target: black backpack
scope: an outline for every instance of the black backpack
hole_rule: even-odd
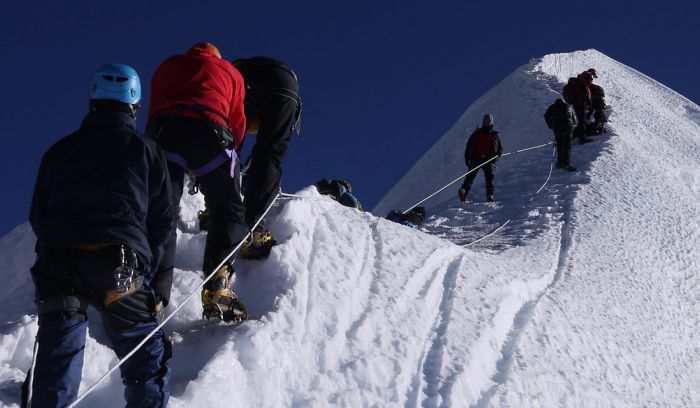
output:
[[[577,81],[578,81],[576,77],[570,77],[567,83],[563,88],[562,94],[564,101],[570,104],[574,104],[576,100],[577,96],[577,89],[576,89],[578,85]]]

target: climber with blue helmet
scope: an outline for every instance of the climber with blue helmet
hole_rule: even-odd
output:
[[[34,367],[23,385],[22,406],[66,406],[76,399],[81,378],[87,328],[87,310],[90,305],[98,310],[108,338],[115,353],[120,359],[157,327],[160,309],[168,302],[173,275],[158,275],[156,267],[163,255],[165,243],[174,230],[175,215],[166,164],[163,153],[154,142],[146,139],[137,131],[135,119],[141,97],[140,78],[131,66],[120,64],[106,64],[96,71],[90,90],[90,109],[78,130],[55,143],[43,156],[36,181],[30,212],[30,223],[37,238],[37,259],[31,270],[36,289],[35,298],[38,314],[37,349]],[[168,395],[170,344],[160,329],[137,353],[120,367],[127,406],[160,407],[167,405]]]
[[[139,76],[133,68],[124,64],[106,64],[99,68],[94,77],[90,92],[90,106],[91,110],[107,110],[124,111],[130,114],[131,118],[136,118],[136,112],[140,106],[141,94],[141,88]]]

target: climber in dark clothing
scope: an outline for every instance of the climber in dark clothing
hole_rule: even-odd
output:
[[[299,133],[301,105],[296,74],[284,63],[270,58],[257,56],[252,58],[235,60],[233,64],[243,76],[246,88],[245,105],[245,114],[247,121],[247,132],[257,137],[251,154],[250,163],[245,175],[244,199],[246,224],[252,229],[255,223],[261,216],[279,191],[283,172],[282,164],[293,132]],[[272,245],[276,242],[262,221],[252,233],[251,239],[247,242],[242,251],[244,257],[261,257],[268,253]]]
[[[37,259],[31,271],[36,290],[38,321],[36,364],[23,386],[22,406],[49,407],[65,407],[77,398],[84,357],[89,305],[95,307],[100,313],[111,346],[119,358],[123,358],[150,333],[155,332],[133,356],[120,367],[127,406],[151,407],[167,405],[171,346],[162,330],[157,330],[159,309],[169,300],[173,271],[161,271],[157,267],[163,255],[166,242],[174,231],[175,212],[172,206],[170,184],[163,152],[138,132],[135,121],[141,95],[140,81],[134,68],[121,64],[107,64],[96,72],[91,90],[90,111],[77,131],[57,142],[43,156],[36,182],[29,219],[37,239]]]
[[[392,210],[385,218],[389,220],[411,228],[416,229],[422,225],[425,218],[425,207],[414,207],[404,214],[403,212],[396,210]]]
[[[569,171],[574,171],[577,169],[570,164],[571,147],[571,143],[573,131],[576,125],[576,117],[570,106],[559,97],[545,112],[544,117],[548,127],[554,131],[557,153],[557,162],[556,167]]]
[[[361,211],[364,211],[363,207],[357,198],[352,193],[352,186],[348,181],[339,179],[327,179],[325,178],[320,180],[315,184],[319,193],[323,195],[328,195],[341,204],[347,207],[355,208]]]
[[[479,167],[483,170],[485,177],[486,185],[487,201],[491,202],[494,201],[494,187],[493,182],[496,157],[500,157],[502,153],[502,147],[500,139],[497,132],[493,130],[493,114],[486,114],[483,118],[481,128],[477,128],[471,135],[466,145],[465,154],[465,163],[468,167],[469,171]],[[479,170],[468,173],[458,193],[460,201],[464,202],[478,171]]]
[[[592,84],[593,76],[589,71],[585,71],[576,77],[572,77],[564,87],[562,93],[564,100],[573,106],[574,112],[578,121],[573,133],[573,137],[579,140],[580,145],[593,141],[586,137],[587,133],[587,123],[586,119],[591,107],[591,94],[590,85]]]
[[[600,86],[595,84],[591,84],[591,97],[594,122],[590,127],[589,132],[588,130],[589,135],[599,135],[605,132],[605,125],[608,119],[605,112],[606,106],[604,89]]]

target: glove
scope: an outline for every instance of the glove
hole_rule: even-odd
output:
[[[463,187],[458,190],[458,195],[460,202],[464,203],[466,200],[467,190]]]
[[[158,296],[158,301],[155,306],[154,310],[156,314],[157,320],[158,322],[162,322],[162,321],[164,317],[164,304],[162,300]]]

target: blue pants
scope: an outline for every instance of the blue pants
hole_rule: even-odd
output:
[[[65,407],[77,398],[81,378],[86,336],[87,320],[53,320],[43,321],[39,328],[37,336],[39,344],[36,365],[34,370],[32,407]],[[135,354],[120,367],[122,379],[125,386],[124,394],[128,407],[166,407],[169,396],[169,392],[166,386],[169,375],[168,369],[165,363],[171,356],[170,343],[164,339],[163,331],[159,331]],[[120,332],[107,329],[108,336],[117,355],[120,359],[130,352],[142,339],[156,327],[158,323],[154,322],[139,323],[128,329]]]
[[[111,250],[87,252],[70,249],[43,250],[32,270],[38,301],[69,295],[78,296],[100,310],[106,333],[118,358],[124,357],[158,325],[154,309],[156,296],[147,284],[132,294],[104,306],[102,294],[113,285],[112,273],[118,258]],[[77,398],[82,375],[87,327],[87,316],[84,311],[73,309],[58,309],[39,313],[38,345],[32,385],[32,407],[66,407]],[[120,367],[127,407],[165,407],[169,398],[168,382],[170,374],[167,362],[171,356],[171,344],[160,330]],[[22,406],[26,406],[29,386],[29,373],[23,387]]]

